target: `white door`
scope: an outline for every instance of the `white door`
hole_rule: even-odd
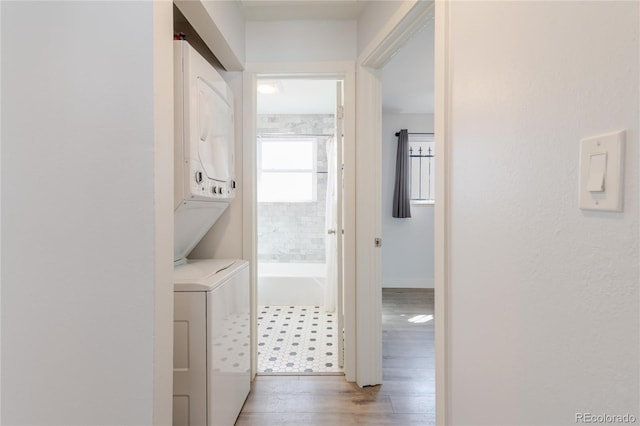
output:
[[[336,128],[335,132],[336,150],[336,175],[337,183],[336,190],[337,200],[336,211],[337,225],[336,229],[337,259],[337,285],[338,289],[337,293],[338,297],[337,305],[338,327],[338,347],[339,367],[344,368],[344,281],[343,258],[343,237],[344,233],[343,224],[343,172],[344,168],[343,157],[343,150],[344,128],[343,123],[344,117],[343,94],[343,85],[342,81],[338,81],[336,85],[336,111],[335,118]]]
[[[325,306],[329,312],[334,312],[336,321],[334,329],[338,343],[337,353],[338,357],[338,364],[342,369],[344,365],[344,311],[343,268],[343,202],[342,198],[343,190],[343,156],[342,152],[343,142],[343,119],[344,113],[342,103],[342,81],[337,81],[336,86],[336,100],[334,137],[327,141],[327,173],[326,222],[327,233],[326,240],[326,256],[327,272]]]

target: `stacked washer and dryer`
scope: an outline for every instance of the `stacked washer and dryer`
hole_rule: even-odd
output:
[[[235,196],[233,96],[226,83],[211,65],[185,41],[174,41],[175,108],[174,219],[175,231],[174,254],[174,373],[173,425],[228,426],[233,425],[250,390],[250,324],[249,267],[246,261],[239,259],[190,260],[185,258],[221,215]]]

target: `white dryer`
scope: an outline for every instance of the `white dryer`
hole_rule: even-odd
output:
[[[174,261],[179,262],[184,259],[208,231],[235,197],[236,187],[235,179],[233,94],[223,78],[201,55],[184,40],[174,42],[174,89],[175,105],[174,122]]]
[[[174,386],[173,425],[233,426],[250,389],[250,340],[249,271],[248,262],[241,260],[190,260],[174,269]]]

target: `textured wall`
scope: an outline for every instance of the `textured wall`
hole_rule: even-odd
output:
[[[325,219],[326,192],[327,174],[317,173],[317,198],[316,202],[300,203],[258,203],[258,260],[266,262],[303,263],[325,263],[325,238],[326,234]],[[319,134],[334,135],[334,117],[330,115],[315,115],[259,115],[257,119],[258,135],[272,133]],[[327,170],[326,142],[329,136],[318,138],[317,149],[317,171],[322,172]]]
[[[451,144],[451,263],[449,344],[449,422],[453,425],[575,425],[575,412],[639,415],[639,273],[638,269],[639,209],[639,4],[635,2],[451,2],[452,139]],[[624,213],[589,212],[578,209],[579,139],[619,129],[627,129]]]

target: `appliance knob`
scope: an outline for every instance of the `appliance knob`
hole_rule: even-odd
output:
[[[215,194],[217,190],[215,186],[214,185],[211,189],[211,192]]]
[[[203,180],[203,175],[202,171],[199,171],[195,173],[195,177],[196,183],[200,184]]]
[[[237,181],[233,180],[231,182],[231,188],[234,189],[236,188],[236,182]]]

